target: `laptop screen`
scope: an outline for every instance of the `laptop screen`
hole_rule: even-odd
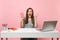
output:
[[[42,31],[53,31],[55,29],[57,22],[58,21],[44,21],[44,22],[43,26]]]

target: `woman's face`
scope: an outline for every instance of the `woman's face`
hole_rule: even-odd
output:
[[[32,9],[29,9],[28,12],[28,17],[31,17],[32,15]]]

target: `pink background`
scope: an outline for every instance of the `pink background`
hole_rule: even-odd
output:
[[[2,29],[2,24],[6,23],[7,25],[8,23],[8,27],[12,27],[19,28],[20,26],[21,17],[20,19],[20,13],[24,13],[25,16],[25,13],[26,9],[30,7],[33,8],[35,17],[37,14],[38,16],[37,21],[39,26],[37,26],[41,28],[42,27],[43,21],[48,20],[57,20],[58,22],[56,28],[56,30],[60,31],[60,24],[59,26],[60,22],[60,0],[0,0],[0,32]],[[9,38],[9,40],[19,40],[19,38]],[[44,38],[39,38],[39,40],[47,40],[49,39],[44,39],[46,38],[42,39]],[[52,40],[50,38],[49,40]],[[39,16],[38,14],[39,12]]]

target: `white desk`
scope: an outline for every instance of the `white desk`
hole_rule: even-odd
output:
[[[7,40],[7,38],[53,38],[57,38],[57,40],[58,40],[59,36],[59,32],[54,30],[55,31],[44,32],[40,31],[35,28],[20,28],[20,29],[13,31],[13,30],[1,31],[1,40],[3,40],[3,38],[6,38],[6,39]],[[52,39],[52,40],[53,40],[54,39]]]

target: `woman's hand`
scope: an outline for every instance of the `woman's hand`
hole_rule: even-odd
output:
[[[20,25],[21,27],[19,28],[23,28],[24,24],[23,25],[24,14],[22,13],[20,13],[21,20]]]
[[[22,19],[24,18],[24,14],[22,13],[20,13],[21,20]]]

